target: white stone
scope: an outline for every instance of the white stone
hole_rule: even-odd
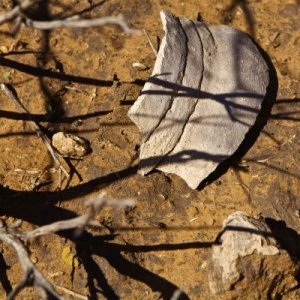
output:
[[[214,245],[212,250],[211,267],[209,286],[212,292],[217,293],[229,290],[241,278],[236,266],[238,259],[256,253],[264,256],[275,255],[280,253],[276,240],[272,237],[271,231],[267,224],[263,220],[255,219],[242,212],[235,212],[226,219],[223,224],[223,232],[219,241],[221,245]]]
[[[61,154],[66,157],[75,158],[80,158],[86,155],[90,152],[90,149],[88,141],[75,135],[62,132],[58,132],[53,135],[52,140],[52,144],[55,149]]]

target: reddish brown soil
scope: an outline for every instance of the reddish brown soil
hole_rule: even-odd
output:
[[[0,33],[0,45],[3,51],[11,50],[0,58],[0,80],[13,86],[22,102],[50,136],[57,131],[71,132],[90,140],[93,152],[79,161],[69,161],[76,170],[69,183],[65,179],[59,191],[58,171],[45,146],[26,121],[26,116],[20,113],[4,94],[0,94],[0,183],[3,187],[0,191],[2,217],[9,225],[17,219],[23,220],[20,230],[29,230],[44,224],[85,213],[84,200],[104,190],[108,197],[136,199],[136,206],[130,210],[107,207],[96,216],[99,227],[88,228],[86,233],[77,238],[70,232],[40,238],[29,245],[33,259],[42,272],[67,299],[75,299],[63,293],[60,286],[95,299],[169,299],[177,288],[181,288],[189,299],[221,299],[211,294],[208,287],[208,263],[211,253],[211,246],[225,218],[234,211],[241,210],[253,215],[258,214],[286,222],[287,226],[299,232],[300,186],[300,130],[298,125],[300,118],[300,7],[296,0],[238,1],[111,0],[97,6],[83,16],[91,17],[123,14],[133,28],[145,28],[154,42],[163,35],[159,14],[160,10],[168,10],[180,16],[195,19],[200,15],[209,24],[228,24],[248,32],[269,56],[276,69],[278,80],[278,93],[269,120],[253,146],[243,158],[248,168],[230,167],[226,173],[200,191],[191,190],[179,177],[157,172],[145,177],[137,174],[139,131],[126,115],[131,104],[137,97],[155,62],[155,57],[144,36],[128,35],[115,26],[86,29],[62,29],[45,32],[23,28],[14,38]],[[3,245],[0,263],[1,281],[0,298],[5,299],[6,292],[20,281],[22,274],[15,252]],[[89,1],[64,0],[62,5],[48,5],[49,15],[66,16],[90,7]],[[79,260],[79,266],[72,267],[70,260],[62,258],[63,250],[70,246],[74,257]],[[17,299],[41,299],[33,289],[25,289]],[[150,67],[145,72],[132,69],[132,62],[140,62]],[[294,291],[283,299],[297,299],[300,291]],[[0,1],[1,12],[9,9],[4,5],[11,1]],[[3,24],[0,32],[8,32],[12,25]],[[232,299],[233,294],[228,293],[222,299]],[[240,299],[252,299],[250,295],[242,295]],[[44,7],[44,16],[40,13],[36,17],[48,17]],[[38,180],[45,184],[36,187]],[[67,85],[79,90],[66,89]]]

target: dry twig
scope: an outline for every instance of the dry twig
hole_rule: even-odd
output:
[[[56,288],[62,290],[63,292],[72,296],[75,298],[82,300],[90,300],[92,299],[88,297],[75,292],[71,290],[61,286],[57,285],[55,285]]]
[[[45,21],[35,21],[25,17],[23,24],[24,23],[26,27],[42,30],[50,30],[58,28],[81,28],[100,27],[110,25],[117,25],[121,27],[123,31],[127,33],[132,33],[136,30],[132,30],[125,21],[122,15],[120,15],[115,17],[111,16],[91,19],[86,19],[82,20],[77,16],[75,16],[61,20]]]
[[[0,229],[0,240],[4,243],[14,248],[16,252],[22,268],[23,270],[24,276],[22,280],[10,293],[7,298],[7,300],[13,300],[21,290],[28,286],[32,285],[39,288],[43,297],[60,300],[64,299],[57,294],[52,286],[48,281],[36,267],[30,259],[28,253],[26,249],[22,243],[14,234],[10,232],[9,228],[5,227],[3,223]]]
[[[63,298],[57,294],[52,286],[31,261],[27,250],[21,241],[22,240],[26,242],[30,239],[38,237],[42,235],[46,235],[63,230],[74,229],[76,228],[81,231],[85,228],[98,211],[105,205],[115,206],[123,208],[134,205],[134,201],[129,199],[125,200],[119,200],[115,199],[107,200],[103,198],[104,194],[103,193],[98,196],[88,200],[85,204],[90,207],[90,211],[85,215],[68,220],[56,222],[51,224],[40,227],[27,233],[16,231],[16,228],[12,226],[8,227],[1,223],[0,224],[0,240],[6,244],[13,247],[16,251],[24,273],[24,279],[12,290],[7,299],[9,300],[13,300],[21,290],[28,286],[32,285],[38,287],[42,292],[44,298],[59,300]],[[62,287],[58,287],[65,290],[64,292],[68,293],[72,292],[72,296],[83,297],[80,299],[88,299],[81,295],[75,293]]]
[[[26,113],[28,117],[30,126],[36,131],[37,135],[41,138],[55,162],[58,164],[59,168],[65,175],[68,179],[69,175],[68,173],[65,169],[60,162],[54,149],[51,144],[50,140],[48,138],[42,131],[32,118],[30,113],[20,101],[16,97],[5,83],[0,83],[0,88],[8,97],[15,105],[19,110]]]
[[[25,240],[33,239],[43,235],[47,235],[53,233],[64,230],[67,230],[76,228],[81,232],[89,223],[96,214],[101,210],[103,206],[107,205],[112,206],[123,208],[129,207],[134,205],[134,200],[128,199],[121,200],[113,199],[107,200],[103,198],[104,194],[103,193],[96,197],[86,201],[85,205],[90,207],[90,211],[87,214],[67,220],[55,222],[51,224],[40,227],[36,229],[25,234]]]
[[[24,0],[20,4],[15,6],[12,10],[0,16],[0,25],[6,22],[15,21],[15,24],[11,34],[15,35],[23,23],[26,27],[42,30],[48,30],[65,27],[66,28],[81,28],[100,27],[110,25],[116,25],[120,27],[124,32],[129,33],[137,33],[141,32],[138,30],[131,29],[127,23],[122,15],[116,16],[111,16],[89,19],[82,19],[77,15],[67,18],[59,20],[43,21],[36,21],[31,19],[23,13],[30,7],[35,3],[42,0]]]
[[[181,289],[176,289],[173,294],[171,298],[169,299],[172,300],[178,300],[183,293]]]
[[[146,37],[147,40],[150,46],[156,57],[157,57],[158,53],[158,52],[154,46],[147,31],[144,29],[143,28],[143,32]]]
[[[22,12],[29,8],[31,6],[35,3],[40,1],[42,0],[25,0],[20,2],[20,4],[15,6],[12,10],[2,15],[0,15],[0,25],[6,22],[8,22],[16,18],[22,14]]]

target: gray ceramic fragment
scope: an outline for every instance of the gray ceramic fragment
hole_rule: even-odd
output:
[[[176,83],[181,83],[184,74],[184,70],[186,62],[187,50],[186,43],[187,45],[186,37],[178,19],[171,14],[163,12],[161,13],[163,26],[166,34],[162,40],[158,55],[151,78],[160,80],[162,82]],[[172,101],[171,99],[175,92],[172,88],[166,88],[160,85],[155,85],[150,81],[148,81],[143,88],[141,96],[138,98],[135,104],[130,110],[128,114],[131,119],[135,122],[141,132],[143,141],[146,141],[159,124],[162,118],[170,108]]]
[[[166,155],[172,151],[178,142],[184,130],[187,121],[193,112],[197,103],[197,98],[182,95],[184,96],[172,97],[170,101],[170,108],[152,134],[141,146],[141,153],[140,157],[141,161],[140,168],[140,173],[145,174],[152,170]],[[182,18],[180,22],[183,29],[186,33],[189,42],[188,43],[186,63],[184,70],[185,74],[182,81],[178,83],[177,89],[179,94],[183,94],[186,92],[179,89],[182,86],[198,90],[202,80],[203,67],[202,52],[202,46],[200,38],[195,25],[189,20]],[[156,144],[155,148],[152,147]]]
[[[191,188],[195,188],[223,161],[232,155],[237,149],[243,140],[246,134],[253,125],[260,110],[269,82],[268,68],[257,48],[252,41],[245,33],[227,26],[207,26],[203,23],[190,21],[183,18],[178,19],[168,13],[160,13],[166,33],[150,80],[146,83],[141,95],[131,109],[129,113],[130,118],[137,124],[143,137],[140,154],[140,174],[146,174],[154,168],[169,173],[174,173],[182,177]],[[158,76],[159,71],[169,75]]]

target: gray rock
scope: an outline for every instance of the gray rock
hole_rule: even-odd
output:
[[[177,18],[168,13],[161,12],[161,16],[165,31],[165,35],[156,61],[152,75],[144,87],[141,95],[129,111],[129,117],[137,124],[142,136],[142,142],[140,154],[140,174],[146,174],[155,168],[168,173],[174,173],[182,177],[191,188],[196,188],[202,180],[215,170],[217,166],[235,152],[243,140],[246,134],[255,122],[263,101],[269,81],[268,68],[257,48],[252,41],[245,33],[227,26],[207,26],[203,23],[190,21],[184,18]]]
[[[223,293],[234,288],[240,292],[247,289],[247,294],[256,295],[256,293],[261,296],[261,299],[266,299],[271,292],[277,294],[290,290],[297,285],[295,277],[299,270],[299,266],[293,262],[286,251],[280,249],[269,228],[263,219],[254,219],[241,212],[235,212],[226,219],[223,224],[223,233],[220,239],[221,244],[213,246],[209,278],[209,286],[212,292],[216,294]],[[266,297],[262,297],[265,293]],[[253,299],[257,299],[254,295]]]

